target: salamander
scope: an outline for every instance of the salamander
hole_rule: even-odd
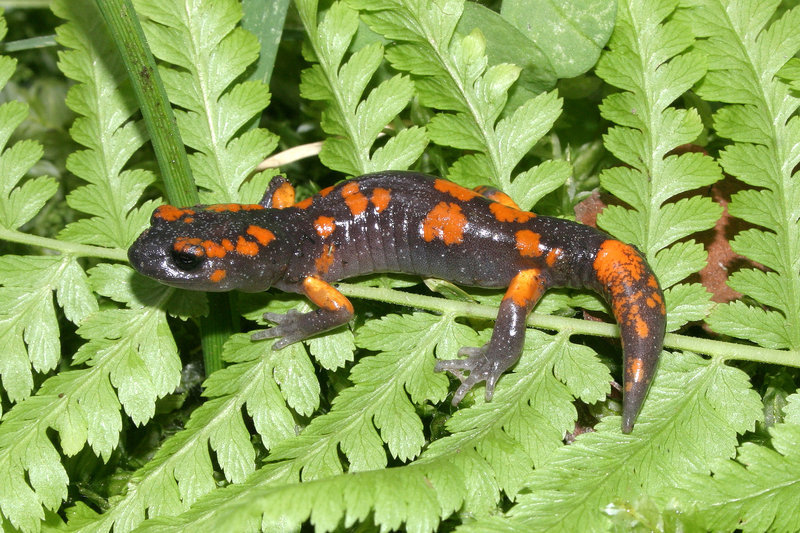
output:
[[[305,295],[317,308],[309,313],[265,314],[264,319],[276,325],[253,335],[253,339],[276,338],[275,350],[349,322],[355,313],[351,302],[331,284],[339,280],[370,273],[397,272],[443,279],[466,286],[506,288],[489,342],[481,347],[464,347],[457,353],[466,359],[443,360],[436,363],[435,371],[448,371],[461,381],[452,401],[455,406],[475,384],[485,380],[485,397],[488,402],[501,375],[519,359],[523,347],[527,316],[545,291],[552,287],[590,288],[605,297],[619,326],[624,356],[622,432],[631,431],[654,374],[662,348],[666,322],[663,295],[655,275],[637,249],[587,225],[520,210],[507,194],[490,187],[466,188],[449,181],[412,172],[384,171],[343,181],[297,203],[293,186],[282,176],[273,177],[260,204],[219,204],[181,208],[165,205],[154,210],[150,225],[128,250],[129,261],[138,272],[174,287],[206,291],[263,291],[271,287]]]

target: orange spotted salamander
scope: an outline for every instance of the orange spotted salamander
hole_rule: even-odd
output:
[[[272,287],[307,296],[318,308],[309,313],[265,314],[263,318],[277,325],[253,335],[253,339],[280,338],[273,346],[276,350],[348,322],[353,316],[353,304],[330,283],[374,272],[399,272],[444,279],[461,285],[506,289],[489,343],[481,347],[464,347],[458,353],[467,358],[437,362],[436,371],[449,371],[462,381],[452,401],[456,405],[475,384],[486,380],[485,398],[490,401],[498,377],[519,359],[524,343],[526,317],[549,287],[590,288],[604,295],[620,327],[624,355],[623,432],[630,432],[652,379],[662,347],[665,328],[665,308],[660,285],[639,251],[593,228],[578,223],[521,211],[507,195],[486,186],[471,190],[445,180],[410,172],[387,171],[358,177],[327,188],[312,197],[295,203],[295,189],[280,175],[272,180],[260,204],[223,204],[180,208],[164,205],[154,211],[150,226],[127,252],[131,263],[140,273],[178,288],[211,291],[239,290],[258,293]]]

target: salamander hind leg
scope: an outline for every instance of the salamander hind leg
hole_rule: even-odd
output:
[[[353,308],[348,299],[332,286],[316,276],[308,276],[302,283],[302,290],[311,301],[320,308],[312,312],[302,313],[292,310],[285,314],[265,313],[263,318],[278,325],[258,332],[250,337],[254,340],[259,340],[271,338],[281,338],[273,344],[273,349],[277,350],[294,343],[308,338],[346,323],[353,317]]]
[[[546,289],[545,280],[539,269],[530,269],[519,272],[512,280],[500,306],[496,322],[490,341],[482,347],[465,347],[458,351],[459,356],[467,355],[467,359],[461,359],[440,361],[436,364],[435,372],[448,371],[460,380],[461,384],[452,400],[453,405],[457,405],[475,384],[486,381],[485,397],[487,402],[492,399],[494,388],[500,376],[520,358],[524,343],[526,328],[525,324],[528,315]],[[469,371],[469,376],[464,375],[464,371]]]

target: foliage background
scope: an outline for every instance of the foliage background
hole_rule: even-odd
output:
[[[258,201],[275,168],[252,172],[270,154],[304,196],[347,176],[395,167],[442,175],[466,185],[491,184],[503,188],[524,208],[563,217],[597,218],[598,226],[644,251],[666,290],[669,332],[659,372],[633,434],[619,433],[619,348],[611,325],[572,317],[603,314],[604,304],[591,294],[562,290],[549,293],[531,318],[522,361],[499,382],[494,401],[484,404],[480,388],[455,410],[446,402],[455,385],[432,371],[436,358],[452,358],[460,346],[485,343],[502,292],[460,289],[445,282],[384,275],[342,284],[341,291],[355,300],[358,317],[349,327],[278,352],[248,339],[263,314],[307,306],[300,299],[282,294],[214,296],[172,290],[135,274],[126,264],[125,249],[147,224],[153,208],[176,194],[162,153],[131,80],[155,77],[126,65],[116,45],[122,37],[92,0],[55,0],[48,6],[6,2],[0,70],[0,395],[0,523],[4,530],[41,531],[293,530],[308,522],[317,529],[506,531],[579,529],[794,531],[800,529],[800,417],[796,369],[800,364],[800,195],[795,170],[799,162],[800,10],[794,1],[730,0],[511,1],[482,5],[454,0],[348,0],[334,3],[185,0],[134,1],[187,154],[185,161],[203,202]],[[304,158],[287,149],[318,142]]]

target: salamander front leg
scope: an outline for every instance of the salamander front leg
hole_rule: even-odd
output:
[[[302,313],[292,310],[285,314],[269,313],[264,314],[265,319],[278,325],[253,334],[251,338],[257,340],[272,338],[281,338],[273,344],[273,349],[277,350],[296,342],[303,340],[346,323],[353,318],[353,307],[349,300],[330,284],[315,276],[308,276],[302,283],[303,293],[319,308],[312,312]]]
[[[435,372],[448,371],[460,380],[461,384],[451,401],[456,406],[476,383],[486,380],[485,396],[486,401],[490,401],[497,381],[502,374],[518,360],[521,355],[525,338],[527,316],[546,290],[546,282],[539,269],[530,269],[519,272],[512,280],[500,306],[496,322],[490,341],[482,347],[464,347],[459,350],[458,355],[467,355],[467,359],[448,360],[436,362]],[[465,376],[463,371],[469,371],[469,376]]]

